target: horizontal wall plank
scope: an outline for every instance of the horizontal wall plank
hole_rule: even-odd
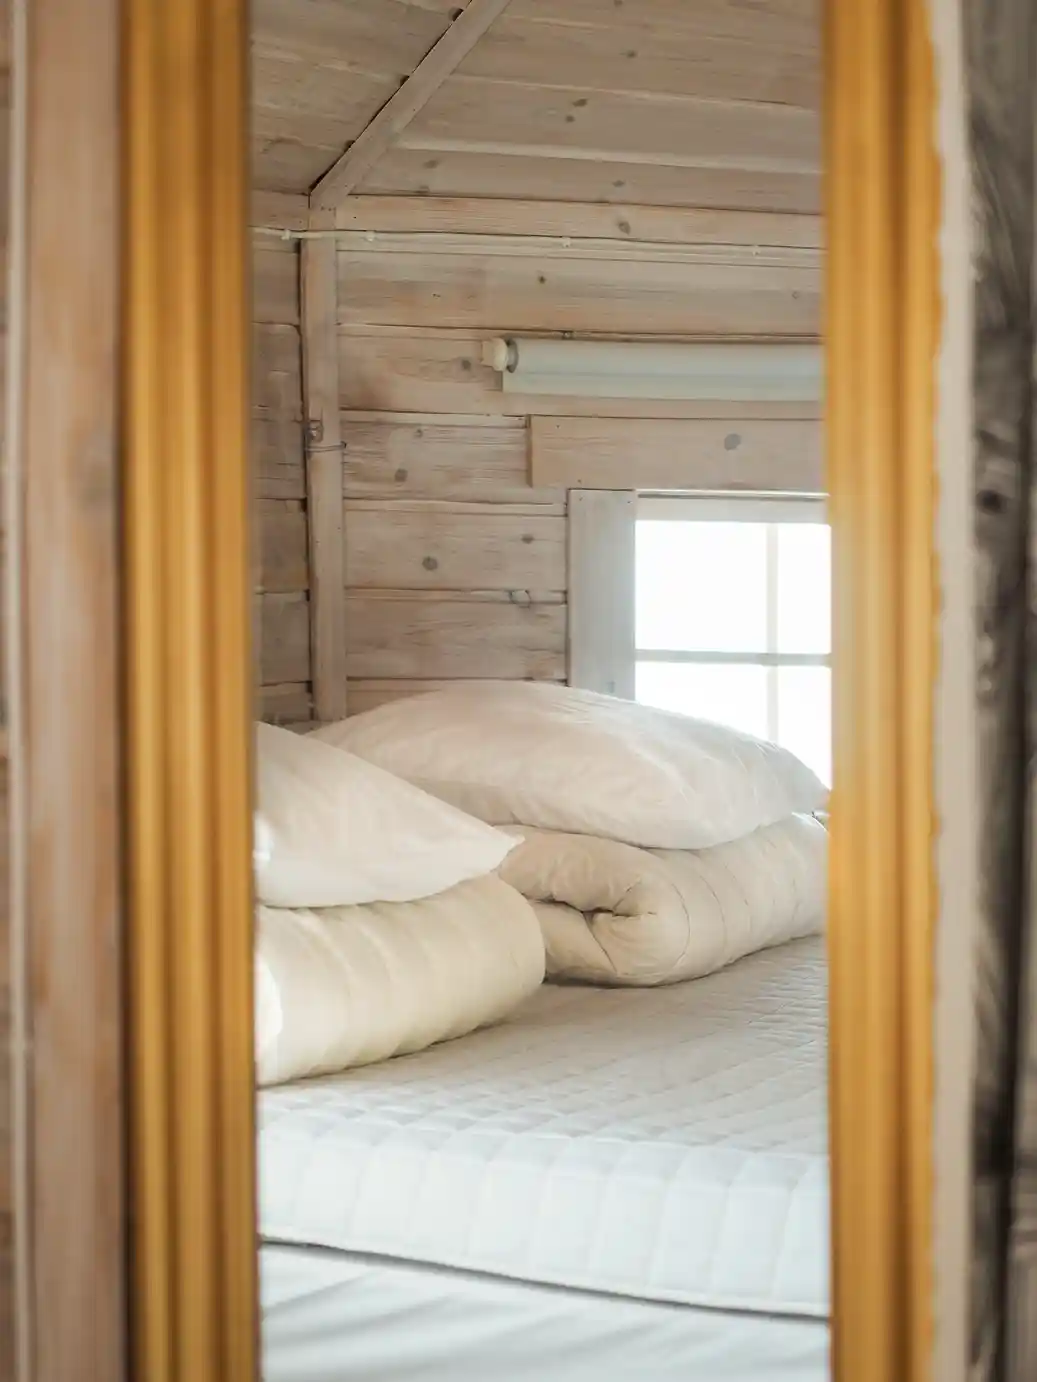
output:
[[[435,590],[565,588],[565,519],[561,517],[512,516],[503,505],[499,514],[420,513],[401,511],[392,506],[379,511],[356,511],[346,502],[347,587]]]
[[[393,194],[446,197],[524,198],[574,203],[636,204],[648,207],[717,208],[818,214],[821,210],[822,190],[820,173],[787,174],[726,168],[677,168],[619,161],[595,162],[517,154],[471,152],[457,149],[432,151],[391,148],[358,189],[365,194]]]
[[[339,329],[340,397],[346,410],[467,414],[489,416],[592,416],[686,418],[747,418],[758,417],[815,418],[821,415],[819,404],[694,402],[681,400],[613,400],[534,396],[502,393],[500,375],[481,363],[482,337],[460,333],[359,331]]]
[[[280,122],[276,115],[272,118],[270,112],[261,112],[252,106],[253,128],[251,133],[250,160],[253,184],[263,190],[274,190],[304,195],[341,153],[341,146],[306,146],[286,137],[279,137],[277,132]]]
[[[265,592],[286,592],[307,590],[310,584],[307,550],[307,532],[306,515],[300,503],[294,500],[261,499],[257,509],[260,540],[261,585]]]
[[[410,74],[447,28],[451,18],[447,9],[436,10],[395,0],[322,0],[306,0],[304,6],[287,0],[252,0],[251,35],[254,50],[305,59],[305,66],[327,65],[337,73],[340,84],[347,83],[353,71],[402,79]],[[343,70],[342,62],[348,62],[348,70]]]
[[[807,44],[790,37],[783,43],[768,41],[751,29],[738,36],[710,33],[704,24],[691,42],[675,42],[672,24],[651,28],[640,24],[635,31],[624,21],[622,10],[612,7],[607,16],[614,21],[601,27],[571,25],[567,6],[561,9],[562,22],[552,23],[548,6],[537,23],[514,18],[507,11],[458,69],[460,75],[575,89],[580,93],[640,92],[679,96],[694,92],[696,96],[783,104],[818,109],[820,102],[821,72],[818,31]],[[757,8],[754,19],[765,13]]]
[[[633,38],[642,34],[662,34],[674,42],[700,42],[709,37],[751,40],[782,51],[792,47],[809,51],[818,48],[820,36],[816,4],[795,0],[766,0],[766,4],[710,0],[638,0],[626,10],[611,0],[564,0],[564,17],[567,23],[589,33],[601,28],[617,27]],[[539,0],[512,0],[508,17],[542,24],[557,18],[557,12]]]
[[[310,681],[310,630],[308,600],[305,594],[271,594],[261,596],[261,638],[262,660],[260,681],[262,685]]]
[[[563,679],[565,675],[566,613],[564,605],[503,605],[457,601],[378,601],[352,592],[347,599],[350,636],[347,664],[352,689],[353,678],[390,679],[460,678],[539,679]]]
[[[274,417],[302,421],[302,390],[300,333],[296,325],[256,324],[252,331],[253,382],[251,403],[253,418]]]
[[[448,679],[400,680],[352,680],[349,689],[349,710],[351,715],[374,709],[383,704],[441,689],[448,689],[456,686],[461,682],[467,686],[478,686],[484,680],[490,685],[490,679]],[[546,677],[538,680],[554,680]]]
[[[264,244],[254,249],[252,256],[252,313],[254,323],[288,325],[297,325],[299,321],[299,263],[297,246],[285,246],[275,241],[271,245]]]
[[[447,602],[509,604],[525,607],[535,604],[566,604],[566,594],[564,590],[548,590],[537,587],[525,589],[472,589],[458,590],[422,589],[424,590],[367,588],[353,592],[373,601]]]
[[[444,418],[441,422],[392,420],[383,421],[354,421],[351,414],[343,413],[341,427],[344,446],[344,478],[346,495],[355,498],[420,498],[474,500],[497,502],[560,502],[565,494],[555,489],[533,489],[528,480],[528,433],[523,426],[491,424],[472,426]]]
[[[319,64],[270,51],[253,51],[251,65],[251,132],[261,140],[310,148],[338,147],[340,152],[353,141],[399,86],[399,77],[345,69],[341,65]]]
[[[462,233],[492,235],[567,236],[577,239],[609,239],[680,245],[710,245],[784,246],[819,249],[824,244],[821,216],[643,206],[627,204],[610,205],[478,198],[403,197],[356,195],[347,197],[336,213],[338,227],[349,230],[407,233]]]
[[[261,718],[267,722],[282,725],[306,724],[312,720],[312,693],[308,683],[290,683],[281,685],[265,686],[261,690],[259,707]]]
[[[252,443],[256,498],[301,499],[305,497],[305,481],[303,465],[302,427],[300,422],[291,418],[261,417],[252,420]]]
[[[521,502],[501,503],[496,501],[431,498],[349,498],[348,506],[352,514],[388,512],[430,516],[455,516],[500,515],[504,513],[513,518],[526,517],[540,518],[566,515],[565,495],[559,492],[558,502]]]
[[[622,92],[587,93],[513,82],[500,83],[456,75],[449,78],[399,139],[402,147],[432,151],[464,145],[488,153],[511,151],[551,156],[560,152],[587,162],[614,159],[686,167],[724,167],[776,173],[807,173],[819,171],[821,122],[817,112],[790,106],[734,100],[713,100]]]
[[[674,263],[582,258],[574,246],[569,257],[481,254],[473,252],[453,254],[392,253],[339,249],[339,322],[345,325],[429,326],[492,331],[552,331],[816,336],[820,329],[820,269],[753,264],[750,251],[743,263]]]
[[[678,421],[534,417],[531,422],[531,466],[534,483],[590,490],[731,490],[814,493],[824,490],[821,423],[783,420],[726,422],[695,420]]]
[[[273,227],[285,229],[302,230],[307,229],[309,218],[308,198],[299,194],[253,189],[251,194],[250,211],[250,224],[254,227]]]

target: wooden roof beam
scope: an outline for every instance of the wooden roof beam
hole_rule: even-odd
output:
[[[333,210],[353,191],[505,10],[511,0],[471,0],[399,89],[389,100],[342,156],[320,180],[311,192],[310,205],[316,210]]]

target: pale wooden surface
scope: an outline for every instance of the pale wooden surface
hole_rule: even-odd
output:
[[[568,527],[568,682],[575,687],[630,699],[634,698],[635,592],[631,576],[635,558],[636,494],[626,491],[584,491],[571,494]]]
[[[395,143],[507,7],[510,0],[468,0],[466,7],[458,11],[450,26],[419,63],[410,76],[386,102],[349,148],[321,179],[311,194],[312,204],[319,208],[334,207],[340,198],[352,192],[388,149]]]
[[[446,30],[451,22],[451,6],[394,0],[309,0],[303,7],[294,0],[254,0],[252,27],[253,65],[253,178],[258,187],[306,193],[358,136]]]
[[[262,684],[293,689],[263,702],[271,714],[298,716],[311,678],[304,625],[311,617],[317,678],[333,689],[342,679],[319,672],[328,634],[306,597],[333,585],[301,556],[305,539],[319,558],[318,525],[343,547],[345,670],[363,683],[487,676],[564,676],[567,489],[620,482],[632,461],[661,482],[675,473],[744,487],[779,468],[798,483],[816,473],[818,405],[526,397],[501,392],[500,377],[481,363],[486,335],[519,332],[640,340],[712,338],[815,339],[820,325],[822,232],[819,215],[819,22],[814,0],[766,0],[749,14],[722,0],[562,0],[549,7],[522,0],[408,0],[257,0],[254,27],[256,169],[253,224],[299,228],[306,223],[299,194],[314,193],[313,208],[334,204],[340,239],[307,243],[306,262],[336,265],[336,286],[313,292],[312,320],[336,298],[337,418],[320,403],[323,433],[342,444],[341,488],[331,477],[330,453],[311,453],[308,491],[298,436],[297,313],[280,243],[257,236],[257,389],[254,430],[261,533]],[[559,481],[530,483],[530,418],[558,471]],[[551,419],[587,424],[569,435],[544,431]],[[324,319],[316,373],[327,365],[329,329]],[[330,692],[312,712],[327,719],[339,711]],[[638,444],[636,428],[652,417],[663,421]]]
[[[345,230],[414,233],[459,233],[516,236],[566,236],[578,239],[610,239],[679,245],[776,246],[816,249],[823,247],[823,223],[818,215],[698,209],[630,204],[604,205],[567,202],[465,197],[364,196],[345,197],[336,210],[336,225]],[[254,224],[294,224],[291,198],[263,199],[257,194]]]
[[[565,503],[564,488],[531,488],[529,480],[529,432],[522,418],[488,419],[446,415],[342,413],[345,494],[351,499],[427,499],[505,503]]]
[[[739,490],[763,492],[824,492],[821,450],[821,423],[773,420],[635,420],[535,417],[531,420],[530,471],[533,484],[571,489]]]
[[[303,241],[301,287],[302,294],[304,414],[305,434],[312,675],[315,713],[322,722],[342,719],[346,713],[345,539],[342,502],[342,461],[337,373],[336,288],[336,248],[332,239],[312,239]],[[311,213],[310,226],[317,231],[330,226],[330,216]]]
[[[253,378],[251,398],[253,480],[255,530],[255,657],[260,714],[267,715],[266,687],[288,681],[303,683],[307,700],[312,697],[308,592],[311,581],[306,504],[307,486],[304,440],[300,289],[300,258],[298,243],[291,244],[253,237]],[[254,195],[253,218],[259,208],[287,223],[300,210],[295,200],[267,196],[261,200]],[[290,616],[272,598],[291,597]],[[335,485],[341,511],[341,481]]]
[[[821,209],[821,184],[816,174],[717,168],[688,169],[650,163],[631,163],[616,159],[584,161],[539,157],[529,152],[475,151],[470,148],[433,151],[397,147],[386,154],[363,184],[363,193],[472,198],[502,198],[511,195],[584,204],[594,202],[693,208],[736,208],[776,211],[818,213]]]
[[[17,124],[32,153],[11,201],[25,248],[15,272],[16,296],[7,309],[19,374],[16,414],[5,439],[5,463],[17,472],[3,520],[17,531],[17,627],[8,630],[8,681],[14,833],[9,898],[18,899],[20,1019],[21,1088],[15,1133],[31,1173],[14,1187],[21,1306],[16,1315],[22,1356],[35,1382],[93,1378],[114,1382],[126,1376],[126,1262],[124,1182],[123,950],[120,731],[120,439],[116,409],[119,369],[119,194],[122,7],[113,0],[52,0],[23,7],[25,44],[16,51],[25,99]],[[0,1294],[8,1295],[10,1239],[7,1216],[0,1211]],[[10,1364],[10,1310],[0,1304],[0,1349]],[[6,1211],[11,1181],[1,1176]]]
[[[339,248],[339,324],[493,331],[506,324],[509,331],[569,331],[611,333],[816,337],[820,331],[821,261],[816,250],[709,246],[697,251],[688,247],[575,240],[562,246],[516,237],[452,236],[446,245],[430,246],[423,239],[402,235],[379,246],[345,241]]]
[[[814,339],[820,322],[821,226],[814,216],[581,207],[568,234],[568,208],[531,202],[415,201],[410,219],[402,199],[350,197],[338,209],[339,386],[347,538],[348,674],[362,683],[353,710],[372,703],[364,684],[488,677],[565,677],[567,639],[577,674],[587,684],[633,691],[617,650],[633,638],[629,617],[607,631],[607,612],[629,595],[628,573],[616,558],[597,617],[590,588],[609,571],[589,537],[600,518],[632,561],[633,510],[628,499],[579,498],[581,488],[819,488],[819,405],[523,397],[502,392],[500,375],[481,364],[486,337],[517,331],[645,341],[694,338]],[[584,632],[573,634],[567,615],[574,573],[584,588]],[[285,513],[277,519],[282,545],[296,519]],[[565,526],[567,492],[580,507]]]
[[[746,9],[721,0],[557,0],[546,6],[538,0],[469,0],[467,6],[438,0],[308,0],[257,0],[254,27],[254,168],[258,186],[302,193],[319,186],[322,206],[350,191],[625,203],[817,212],[820,199],[820,27],[817,0],[764,0]]]
[[[512,600],[506,592],[493,592],[501,601],[468,598],[468,592],[455,592],[454,597],[422,601],[409,592],[397,592],[398,598],[381,600],[368,592],[351,594],[348,601],[351,635],[346,667],[351,678],[388,679],[462,679],[494,677],[504,679],[563,679],[565,674],[566,605],[527,601],[519,591]]]

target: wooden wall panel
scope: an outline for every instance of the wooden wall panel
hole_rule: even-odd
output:
[[[820,262],[814,251],[723,250],[717,246],[699,252],[701,263],[678,247],[652,246],[625,250],[533,248],[527,253],[508,252],[507,245],[485,246],[485,237],[457,237],[457,253],[418,253],[348,247],[339,253],[339,322],[344,325],[387,325],[495,331],[568,331],[620,333],[817,337],[820,327]]]
[[[451,506],[411,512],[389,501],[381,505],[350,503],[347,515],[347,584],[350,588],[453,591],[534,589],[564,591],[566,584],[566,530],[562,507],[548,516],[537,516],[535,506]]]
[[[264,593],[260,600],[263,659],[263,687],[288,683],[305,683],[308,687],[310,680],[310,640],[308,599],[305,593]]]
[[[257,509],[261,558],[260,571],[260,587],[263,592],[297,592],[309,589],[310,581],[307,554],[307,523],[303,505],[299,500],[260,499]]]
[[[261,187],[301,193],[309,191],[410,74],[451,23],[451,6],[430,0],[309,0],[303,5],[277,0],[252,0],[252,126],[253,180]]]
[[[518,604],[508,600],[416,599],[401,591],[398,598],[386,599],[353,592],[348,601],[350,640],[347,662],[350,679],[459,679],[495,677],[503,679],[565,679],[566,610],[563,604]]]
[[[254,243],[252,295],[253,320],[257,323],[298,325],[300,316],[298,277],[299,271],[299,256],[297,246],[271,237],[257,236]]]
[[[430,415],[342,413],[345,495],[355,499],[420,499],[517,503],[564,503],[564,489],[531,488],[529,478],[529,433],[524,419],[494,419]]]
[[[302,369],[300,329],[299,254],[297,245],[257,236],[253,240],[253,342],[252,423],[256,616],[254,637],[260,714],[265,714],[265,687],[290,681],[305,684],[307,697],[311,675],[308,633],[299,633],[298,610],[306,617],[305,593],[309,588],[303,435]],[[260,204],[253,212],[277,214],[284,208]],[[290,602],[272,603],[275,595],[285,597]]]
[[[534,483],[572,489],[737,490],[761,492],[824,492],[821,450],[821,424],[816,422],[769,420],[633,420],[535,417],[531,421],[530,472]]]
[[[305,493],[302,417],[301,355],[299,330],[296,325],[255,324],[253,330],[252,433],[257,495],[263,497],[302,498]]]
[[[435,681],[476,678],[565,678],[571,580],[580,577],[584,615],[600,570],[572,542],[612,504],[614,495],[580,498],[580,489],[774,487],[779,470],[796,487],[814,488],[819,468],[818,405],[526,397],[502,393],[500,376],[481,363],[486,338],[515,331],[638,340],[724,337],[815,339],[820,313],[821,229],[816,217],[513,202],[352,197],[338,208],[339,376],[347,546],[348,669],[351,713]],[[601,651],[610,603],[598,600],[597,644],[578,629],[572,653],[578,676],[606,682]],[[615,495],[632,534],[631,498]],[[566,526],[570,490],[580,510]]]
[[[730,100],[705,100],[695,97],[662,97],[626,90],[590,93],[572,87],[554,88],[510,82],[495,89],[498,99],[487,99],[487,82],[455,75],[449,79],[401,137],[401,146],[435,151],[467,139],[488,151],[517,152],[551,148],[554,158],[566,153],[570,160],[595,161],[604,150],[617,159],[690,168],[725,167],[776,173],[818,173],[820,163],[820,123],[817,112],[793,106]]]
[[[396,147],[381,159],[359,189],[366,194],[400,194],[421,196],[502,198],[512,196],[575,203],[633,203],[648,206],[692,208],[742,208],[762,211],[820,213],[822,190],[820,173],[798,173],[736,168],[677,168],[605,157],[591,161],[566,160],[563,172],[558,159],[537,157],[533,152],[513,152],[504,157],[500,150],[428,149]]]
[[[820,70],[817,32],[775,32],[763,9],[753,11],[753,27],[740,34],[709,32],[702,20],[692,43],[675,43],[675,24],[680,25],[680,7],[672,4],[666,23],[643,25],[634,41],[621,23],[591,27],[572,23],[566,6],[564,23],[552,22],[552,7],[539,7],[535,18],[517,17],[515,1],[458,70],[460,75],[495,81],[528,82],[533,79],[555,88],[571,86],[576,72],[583,92],[604,93],[630,91],[682,97],[693,91],[698,97],[773,103],[817,109],[820,105]]]
[[[269,686],[262,688],[260,703],[261,718],[268,722],[286,726],[307,725],[313,720],[313,704],[310,684],[301,682]]]
[[[344,230],[413,234],[458,233],[460,228],[471,235],[558,237],[700,247],[710,245],[820,249],[824,243],[822,223],[819,216],[643,205],[631,203],[605,204],[507,199],[352,195],[340,202],[335,223]],[[254,214],[276,224],[289,224],[295,208],[292,199],[257,195]]]

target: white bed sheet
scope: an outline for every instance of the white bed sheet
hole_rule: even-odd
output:
[[[709,978],[650,992],[545,987],[501,1027],[383,1065],[266,1092],[260,1099],[260,1224],[264,1238],[634,1298],[717,1309],[825,1318],[828,1310],[828,1206],[824,1052],[825,997],[823,943],[816,937],[757,954]]]
[[[261,1252],[264,1382],[527,1382],[829,1382],[828,1325],[813,1319],[713,1311],[585,1293],[381,1259],[365,1259],[329,1250],[266,1245]]]

